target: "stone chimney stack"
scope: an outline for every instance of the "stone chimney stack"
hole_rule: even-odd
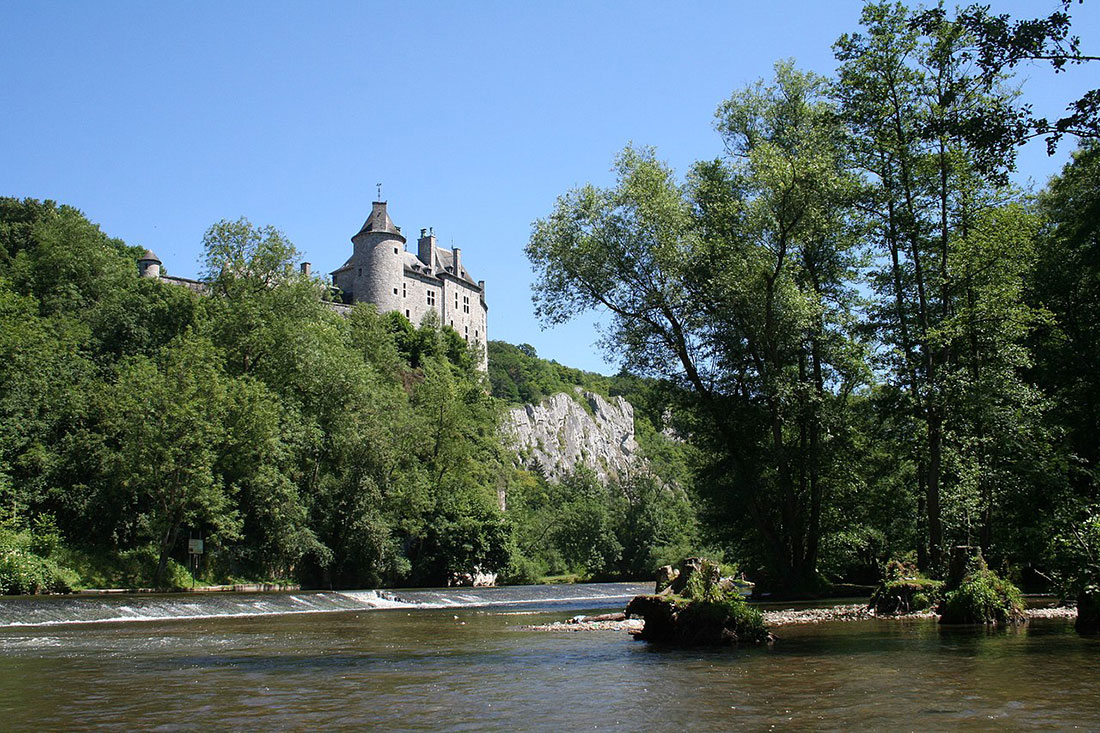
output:
[[[460,261],[461,249],[457,247],[453,249],[453,262],[454,272],[455,276],[461,278],[461,263]]]
[[[435,262],[436,237],[433,229],[428,229],[426,234],[423,228],[418,243],[418,258],[431,269],[434,270]]]
[[[300,266],[301,273],[307,277],[311,275],[311,262],[302,262]]]
[[[485,281],[483,280],[479,280],[478,282],[478,286],[481,292],[482,296],[482,298],[484,298],[485,292]]]

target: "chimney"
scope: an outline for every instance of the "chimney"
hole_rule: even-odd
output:
[[[484,298],[485,292],[485,281],[483,280],[479,280],[478,282],[478,286],[481,292],[482,296],[482,298]]]
[[[300,266],[301,273],[307,277],[311,275],[311,262],[302,262]]]
[[[461,270],[461,265],[460,261],[461,249],[459,248],[453,248],[453,264],[454,272],[455,276],[460,278],[462,277]]]
[[[418,258],[429,267],[429,271],[434,272],[436,239],[433,229],[429,229],[426,234],[422,228],[420,238],[418,241]]]

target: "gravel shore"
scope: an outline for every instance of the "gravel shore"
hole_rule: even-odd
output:
[[[770,627],[838,621],[855,621],[879,618],[875,613],[864,604],[849,604],[822,608],[769,610],[762,612],[766,624]],[[606,616],[590,617],[578,616],[566,621],[523,627],[528,630],[577,632],[584,631],[639,631],[645,623],[640,619],[610,618]],[[1076,608],[1031,608],[1027,612],[1028,618],[1062,618],[1071,619],[1076,617]],[[880,618],[892,619],[933,619],[939,617],[933,611],[901,615],[885,615]]]

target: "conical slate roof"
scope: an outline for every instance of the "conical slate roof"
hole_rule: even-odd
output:
[[[399,228],[395,226],[387,211],[386,202],[381,202],[377,201],[372,203],[372,211],[357,235],[372,232],[384,232],[394,234],[404,240]]]
[[[138,262],[146,261],[150,261],[155,262],[159,264],[161,261],[157,256],[151,249],[146,249],[144,253],[141,258],[139,258]]]

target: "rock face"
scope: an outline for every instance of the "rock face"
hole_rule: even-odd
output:
[[[574,395],[558,393],[539,404],[513,408],[505,422],[505,429],[524,466],[540,466],[548,478],[558,480],[582,465],[592,469],[603,482],[609,479],[625,480],[633,471],[643,467],[635,437],[632,405],[620,396],[609,400],[592,392],[579,392]]]

